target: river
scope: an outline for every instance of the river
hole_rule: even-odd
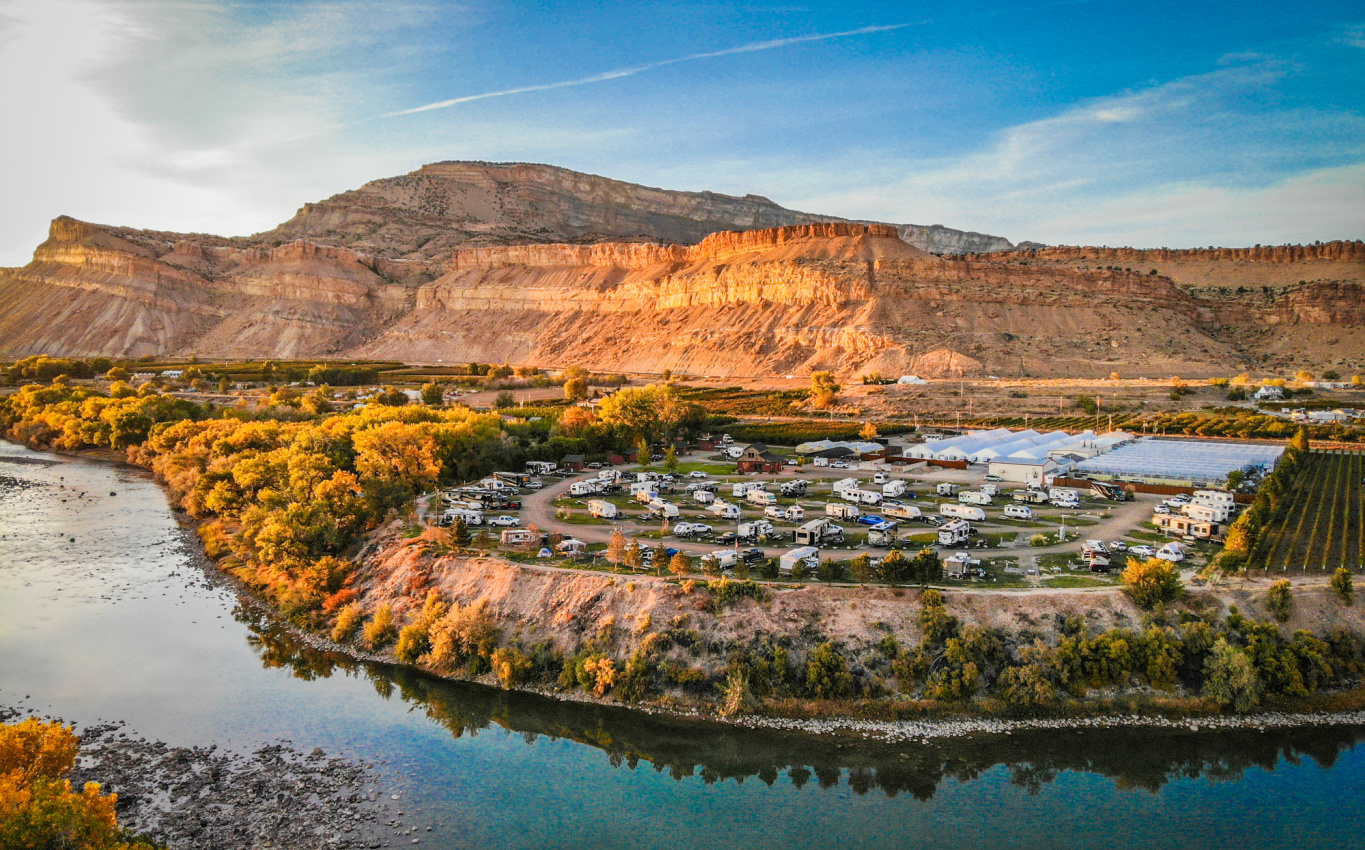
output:
[[[214,744],[239,751],[281,740],[373,762],[409,811],[434,828],[419,840],[435,847],[935,847],[1337,848],[1360,845],[1365,787],[1365,728],[1330,728],[1206,733],[1138,730],[1026,733],[910,744],[837,744],[827,739],[746,730],[437,680],[405,669],[359,663],[307,649],[199,570],[194,541],[179,528],[161,490],[136,468],[38,453],[0,441],[0,703],[77,721],[123,720],[137,733],[179,746]]]

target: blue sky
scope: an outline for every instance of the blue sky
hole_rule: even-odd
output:
[[[1151,246],[1242,245],[1365,237],[1365,9],[1357,3],[892,3],[537,3],[194,0],[0,0],[0,113],[7,117],[0,168],[0,265],[22,264],[55,214],[146,227],[239,234],[268,229],[306,202],[443,159],[538,161],[666,188],[762,194],[794,209],[895,222],[936,223],[1044,242]]]

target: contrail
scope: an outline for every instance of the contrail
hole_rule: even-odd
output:
[[[378,117],[389,118],[446,108],[465,103],[492,98],[593,84],[631,76],[647,71],[676,64],[731,55],[774,49],[799,44],[895,30],[913,25],[909,23],[869,26],[846,31],[770,40],[715,51],[699,53],[605,72],[577,79],[521,87],[454,98],[385,114]]]

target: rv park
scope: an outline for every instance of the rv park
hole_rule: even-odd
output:
[[[668,565],[655,565],[658,554],[690,556],[694,572],[756,579],[849,581],[876,577],[876,564],[894,550],[909,558],[928,548],[942,561],[945,586],[1078,589],[1116,585],[1128,558],[1160,557],[1177,564],[1187,581],[1197,582],[1242,504],[1222,486],[1232,468],[1237,476],[1254,475],[1280,451],[1265,445],[1143,439],[1127,433],[1067,435],[992,429],[939,440],[820,441],[790,448],[737,443],[722,434],[678,455],[675,472],[663,472],[660,458],[647,464],[592,462],[574,455],[560,464],[545,462],[429,496],[422,504],[428,521],[448,526],[458,520],[511,557],[578,568],[667,572]],[[1117,482],[1089,478],[1083,467],[1121,464],[1127,456],[1146,466],[1140,480]],[[1197,479],[1187,478],[1190,451],[1221,457]],[[640,551],[622,557],[619,541]]]

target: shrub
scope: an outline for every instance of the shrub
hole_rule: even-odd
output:
[[[427,626],[419,621],[404,626],[400,632],[395,650],[396,658],[405,663],[415,663],[417,659],[428,652],[430,646]]]
[[[369,622],[364,625],[363,634],[366,642],[373,649],[380,649],[392,642],[397,635],[396,626],[391,608],[388,603],[383,603]]]
[[[456,604],[432,624],[429,633],[431,646],[427,661],[436,668],[448,670],[469,659],[491,654],[499,633],[481,605],[461,606]]]
[[[846,695],[852,690],[852,676],[848,671],[846,661],[831,642],[825,642],[812,651],[807,661],[807,671],[806,684],[809,691],[813,696],[823,699],[836,699]]]
[[[767,589],[752,581],[735,581],[724,577],[716,581],[710,581],[707,585],[711,591],[717,606],[722,607],[744,598],[750,598],[760,602],[767,598]]]
[[[359,627],[364,617],[364,610],[358,602],[352,601],[344,605],[338,612],[331,635],[333,641],[340,643],[346,642],[352,638]]]
[[[1262,686],[1255,666],[1250,657],[1241,649],[1229,643],[1225,638],[1220,637],[1215,641],[1211,652],[1204,665],[1204,694],[1225,708],[1230,707],[1239,712],[1248,711],[1259,702]]]
[[[1047,535],[1040,533],[1038,533],[1031,536],[1029,540],[1029,545],[1035,547],[1047,546],[1049,542]]]
[[[1331,579],[1331,586],[1341,599],[1345,605],[1349,606],[1353,605],[1353,579],[1349,569],[1340,566],[1334,573]]]
[[[503,688],[514,688],[524,682],[529,675],[533,667],[531,659],[519,650],[511,647],[503,647],[496,650],[492,655],[491,660],[493,671]]]
[[[1185,592],[1174,563],[1157,558],[1150,558],[1145,560],[1129,559],[1129,564],[1122,574],[1123,584],[1135,603],[1144,608],[1150,608],[1154,605],[1179,598]]]
[[[1279,621],[1284,623],[1289,617],[1292,610],[1292,585],[1286,578],[1273,583],[1267,591],[1266,602],[1268,611]]]

